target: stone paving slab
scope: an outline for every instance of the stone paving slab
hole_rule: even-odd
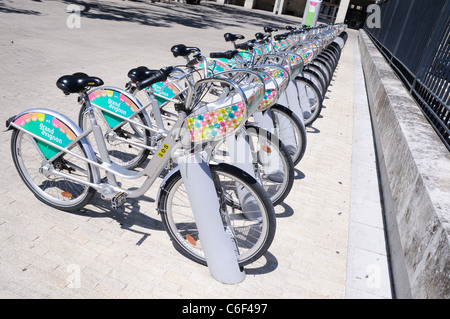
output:
[[[246,267],[246,279],[238,285],[224,285],[214,280],[206,267],[191,262],[175,251],[156,211],[157,182],[141,200],[130,201],[119,210],[114,210],[97,196],[85,209],[70,213],[58,211],[39,202],[22,183],[13,165],[10,154],[10,132],[0,134],[0,162],[2,166],[0,182],[0,298],[336,298],[345,298],[348,255],[349,216],[351,197],[353,115],[353,63],[357,32],[349,31],[350,36],[326,98],[322,115],[308,131],[308,147],[305,157],[296,167],[296,179],[291,193],[285,201],[277,207],[277,233],[271,248],[261,259]],[[58,76],[79,71],[101,77],[107,85],[123,87],[128,69],[141,65],[155,68],[184,62],[172,57],[169,51],[172,45],[180,43],[199,46],[205,53],[232,48],[222,39],[225,32],[241,33],[250,38],[268,24],[283,26],[289,24],[300,25],[301,19],[228,6],[203,5],[195,6],[178,3],[156,3],[110,0],[92,4],[86,1],[1,1],[0,18],[0,96],[2,103],[0,115],[3,120],[30,107],[46,107],[62,113],[77,121],[78,111],[75,96],[64,96],[55,86]],[[69,4],[77,4],[82,8],[79,28],[69,29],[66,24],[70,13],[66,12]]]

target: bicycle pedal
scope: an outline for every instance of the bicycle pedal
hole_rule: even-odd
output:
[[[123,192],[118,192],[111,200],[111,204],[113,209],[117,209],[125,203],[127,198],[127,193]]]

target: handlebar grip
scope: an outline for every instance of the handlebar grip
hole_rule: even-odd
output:
[[[236,50],[227,50],[229,51],[219,52],[211,52],[210,54],[210,58],[220,58],[231,59],[239,52]]]
[[[237,49],[248,50],[249,50],[253,49],[254,45],[254,42],[248,41],[247,42],[238,44],[236,46]]]
[[[169,74],[173,71],[173,67],[163,67],[155,74],[144,80],[136,84],[136,89],[141,90],[154,84],[158,82],[161,82],[166,80]]]

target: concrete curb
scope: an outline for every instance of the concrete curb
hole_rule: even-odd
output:
[[[359,40],[372,120],[385,208],[385,215],[396,298],[450,298],[450,240],[449,236],[450,224],[450,156],[416,104],[365,32],[361,30]]]

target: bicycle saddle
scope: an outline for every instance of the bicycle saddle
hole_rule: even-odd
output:
[[[56,86],[64,92],[64,94],[68,95],[72,93],[81,93],[87,90],[91,87],[99,86],[105,84],[100,78],[96,77],[91,77],[84,73],[75,73],[71,75],[65,75],[59,78],[56,83]]]
[[[187,47],[183,44],[178,44],[180,45],[176,45],[171,48],[171,52],[173,53],[174,57],[182,56],[185,57],[189,56],[191,53],[200,52],[200,49],[196,47]]]
[[[284,33],[286,34],[279,34],[274,36],[274,40],[278,41],[281,40],[285,39],[290,35],[288,34]]]
[[[225,33],[224,36],[226,42],[235,41],[239,39],[243,39],[245,38],[244,36],[239,34]]]
[[[258,40],[263,40],[266,36],[265,34],[258,32],[259,33],[255,33],[255,38]]]
[[[140,82],[148,78],[153,75],[157,74],[158,72],[158,70],[151,70],[144,66],[142,66],[135,68],[131,69],[128,73],[128,77],[134,82]]]
[[[265,28],[264,26],[264,32],[269,33],[278,31],[278,29],[266,26]]]

